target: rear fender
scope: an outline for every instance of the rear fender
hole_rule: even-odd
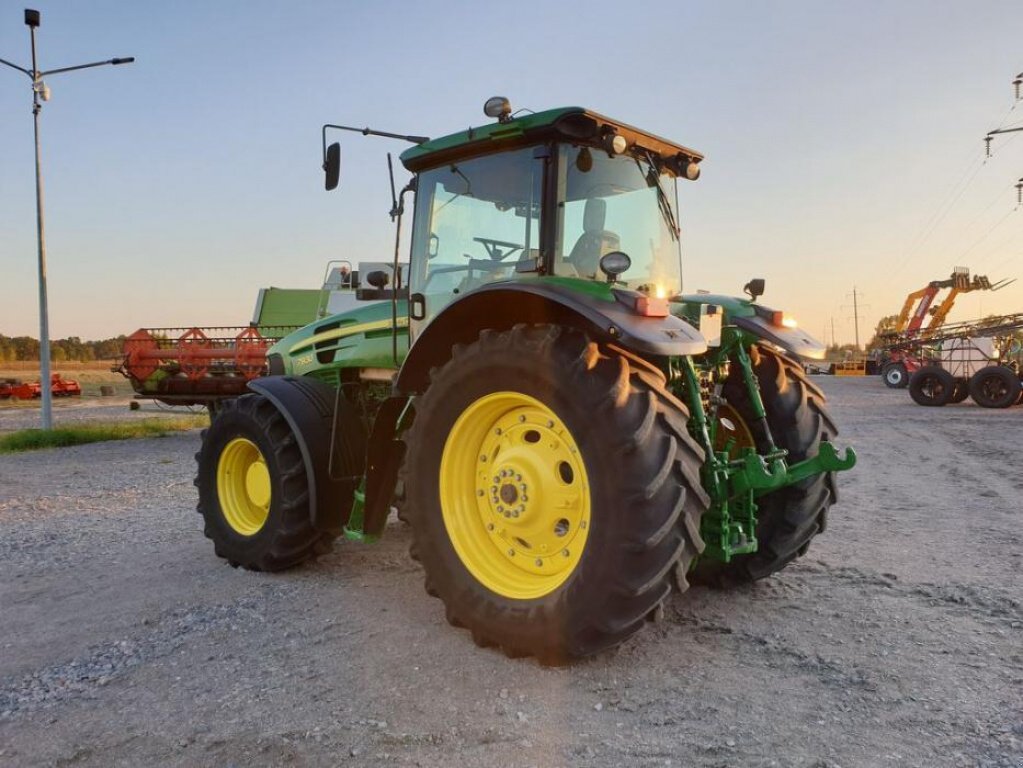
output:
[[[455,300],[433,319],[416,339],[396,379],[395,390],[404,395],[420,393],[428,386],[430,369],[443,364],[450,358],[452,345],[474,342],[482,329],[507,330],[518,324],[552,324],[578,328],[595,340],[616,345],[645,358],[696,355],[707,350],[706,340],[691,324],[675,316],[651,317],[639,315],[627,301],[606,298],[569,288],[549,278],[542,281],[487,284]]]

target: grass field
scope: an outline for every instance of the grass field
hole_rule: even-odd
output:
[[[55,428],[47,431],[39,429],[25,429],[0,436],[0,454],[78,445],[97,442],[145,437],[160,437],[169,433],[200,428],[208,425],[209,420],[203,413],[172,418],[152,418],[133,421],[125,421],[96,424],[86,424]]]

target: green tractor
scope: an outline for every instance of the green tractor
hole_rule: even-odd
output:
[[[806,378],[799,358],[821,358],[825,348],[780,313],[756,303],[763,280],[748,283],[750,299],[683,293],[676,181],[698,179],[702,156],[693,150],[582,108],[560,108],[513,118],[507,99],[494,98],[484,108],[494,122],[433,140],[345,126],[323,126],[323,151],[328,190],[339,184],[340,145],[325,145],[328,128],[412,141],[400,158],[412,180],[392,198],[392,219],[397,219],[394,260],[352,274],[361,307],[319,320],[279,341],[268,353],[269,376],[250,382],[251,392],[225,404],[204,434],[198,464],[199,509],[218,556],[251,570],[281,571],[328,551],[338,536],[369,543],[383,534],[392,505],[412,529],[412,556],[422,564],[427,592],[443,601],[449,623],[469,630],[477,644],[560,664],[620,644],[656,615],[669,593],[696,581],[723,587],[769,576],[806,551],[836,499],[835,473],[855,465],[852,449],[839,456],[832,442],[838,433],[821,391]],[[399,264],[401,219],[407,194],[414,200],[409,262]]]

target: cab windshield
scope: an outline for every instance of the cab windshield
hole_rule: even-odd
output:
[[[657,171],[653,158],[626,154],[612,157],[602,150],[561,144],[558,185],[558,212],[555,274],[605,281],[607,277],[598,268],[601,257],[613,251],[623,251],[631,260],[631,267],[616,279],[630,288],[667,298],[681,293],[681,265],[674,177]]]

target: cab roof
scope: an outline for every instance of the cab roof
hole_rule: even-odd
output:
[[[427,141],[404,151],[399,158],[408,171],[417,172],[469,157],[554,140],[599,146],[609,133],[617,133],[625,138],[630,149],[637,146],[661,156],[665,161],[674,159],[697,162],[703,159],[702,154],[676,143],[581,107],[562,107],[491,123]]]

